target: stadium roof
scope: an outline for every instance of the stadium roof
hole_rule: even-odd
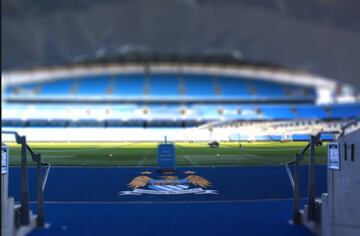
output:
[[[360,2],[355,0],[316,0],[312,1],[246,0],[237,1],[233,0],[220,1],[196,0],[179,1],[175,0],[166,1],[124,0],[89,1],[81,0],[68,1],[60,0],[55,3],[46,1],[4,0],[2,4],[3,19],[2,36],[2,67],[6,69],[15,69],[30,68],[35,66],[56,65],[125,54],[134,50],[170,54],[203,55],[230,54],[237,59],[242,58],[252,61],[259,61],[304,70],[350,84],[360,90],[359,76],[360,46],[360,25],[355,23],[360,16]]]

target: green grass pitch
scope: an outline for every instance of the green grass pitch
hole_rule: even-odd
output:
[[[30,143],[29,145],[37,152],[41,154],[44,161],[53,165],[68,166],[156,166],[157,152],[157,145],[160,144],[155,142],[139,143],[131,142],[105,143],[101,142],[87,143],[49,143]],[[180,142],[176,142],[176,156],[177,166],[228,166],[251,165],[281,165],[293,159],[296,153],[300,151],[306,146],[306,142],[291,142],[287,143],[271,142],[241,143],[242,147],[236,142],[221,142],[220,148],[209,148],[206,142],[198,142],[192,143]],[[19,145],[12,143],[7,143],[10,147],[10,165],[19,165],[20,161],[20,150]],[[326,143],[323,146],[316,149],[316,162],[322,164],[326,163]],[[307,156],[303,163],[307,163]],[[30,153],[27,157],[30,158]],[[33,162],[29,161],[30,165]]]

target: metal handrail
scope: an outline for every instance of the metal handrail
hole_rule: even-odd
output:
[[[47,165],[47,166],[44,177],[43,176],[42,189],[44,192],[46,185],[49,174],[50,173],[51,165],[50,163],[42,163],[42,165]]]
[[[308,205],[307,220],[315,220],[315,204],[316,184],[315,177],[316,179],[315,158],[315,148],[322,145],[322,142],[319,137],[323,134],[338,134],[338,131],[328,131],[326,132],[320,132],[315,135],[312,135],[309,142],[303,149],[301,152],[296,154],[293,160],[285,164],[285,167],[287,172],[294,192],[293,196],[294,200],[293,207],[293,222],[296,224],[301,222],[300,213],[300,172],[301,162],[304,158],[307,151],[310,149],[309,163],[308,182],[307,205]],[[294,176],[292,175],[289,166],[294,164]]]
[[[28,151],[29,151],[34,162],[40,162],[41,166],[47,166],[45,173],[45,176],[43,177],[42,186],[42,190],[44,190],[46,185],[47,179],[50,171],[51,165],[50,163],[43,162],[41,159],[41,155],[34,152],[31,147],[27,144],[26,145]]]
[[[339,135],[339,137],[343,136],[344,135],[347,128],[351,127],[351,126],[360,122],[360,119],[355,119],[357,120],[352,120],[348,122],[348,123],[341,127],[341,131]]]
[[[320,132],[314,136],[312,135],[309,142],[301,152],[296,154],[294,160],[290,161],[286,165],[288,169],[290,165],[295,165],[294,174],[294,178],[291,174],[290,170],[287,171],[291,182],[293,187],[294,196],[293,211],[293,222],[296,224],[301,222],[301,218],[299,208],[300,210],[300,176],[300,172],[301,162],[304,158],[307,151],[310,149],[309,167],[308,178],[308,194],[307,198],[308,208],[308,214],[307,216],[309,220],[313,220],[315,216],[314,211],[316,183],[315,178],[315,147],[323,144],[320,140],[321,132]]]
[[[285,163],[285,167],[289,177],[293,190],[295,189],[295,183],[293,175],[291,173],[289,166],[291,165],[295,165],[297,161],[302,161],[304,158],[306,152],[309,148],[310,146],[310,142],[301,152],[296,154],[295,157],[292,161]]]
[[[36,197],[37,199],[37,227],[44,227],[44,191],[50,170],[51,164],[41,161],[41,155],[33,151],[31,147],[27,144],[26,140],[26,136],[20,136],[17,132],[13,131],[2,131],[3,134],[14,134],[17,144],[21,144],[21,207],[21,218],[20,220],[22,225],[28,225],[30,220],[29,215],[29,190],[28,175],[27,150],[31,155],[32,160],[36,163],[37,171]],[[47,166],[46,171],[44,177],[42,174],[42,166]]]

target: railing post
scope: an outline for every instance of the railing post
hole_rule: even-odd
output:
[[[301,169],[300,161],[301,163],[301,158],[299,154],[296,154],[295,164],[294,171],[294,193],[293,218],[293,222],[294,224],[298,224],[301,223],[300,212],[299,213],[300,207],[300,183]]]
[[[21,224],[24,225],[28,225],[29,223],[29,190],[27,160],[27,152],[26,137],[24,136],[20,136],[19,139],[21,146],[21,180],[22,178],[21,185]]]
[[[37,209],[37,226],[39,227],[43,227],[44,225],[44,194],[42,182],[42,174],[41,157],[39,154],[37,159],[38,159],[36,163],[37,167]]]
[[[297,224],[301,223],[300,204],[301,194],[301,189],[300,185],[301,179],[301,162],[310,146],[310,142],[301,152],[296,154],[295,159],[291,162],[287,163],[290,164],[294,165],[294,178],[292,178],[293,186],[293,201],[294,199],[293,206],[293,224]]]
[[[315,152],[316,138],[315,136],[311,136],[310,145],[310,149],[308,177],[308,189],[307,200],[308,212],[307,217],[309,221],[311,221],[315,219],[315,191],[316,187],[315,158]]]

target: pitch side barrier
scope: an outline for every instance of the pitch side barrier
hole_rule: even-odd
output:
[[[2,203],[7,210],[6,212],[2,211],[2,218],[5,219],[8,224],[3,225],[2,231],[6,233],[2,235],[22,235],[27,233],[36,227],[40,228],[44,227],[45,218],[44,211],[44,192],[51,165],[42,161],[41,159],[41,155],[33,151],[31,147],[27,143],[26,136],[22,136],[13,131],[2,131],[2,134],[10,134],[15,136],[16,143],[21,145],[21,203],[19,208],[15,205],[11,207],[11,202],[9,196],[2,196],[2,199],[6,199]],[[29,152],[32,160],[36,163],[36,191],[37,211],[37,215],[33,216],[29,208],[29,182],[28,171],[27,152]],[[8,157],[8,147],[2,143],[2,160],[5,156]],[[1,178],[5,180],[6,189],[8,186],[8,171],[5,171]],[[46,166],[46,170],[44,176],[42,175],[42,166]],[[7,191],[2,191],[2,195],[6,195]],[[6,160],[7,164],[8,166],[8,160]],[[8,169],[7,165],[5,169]]]

